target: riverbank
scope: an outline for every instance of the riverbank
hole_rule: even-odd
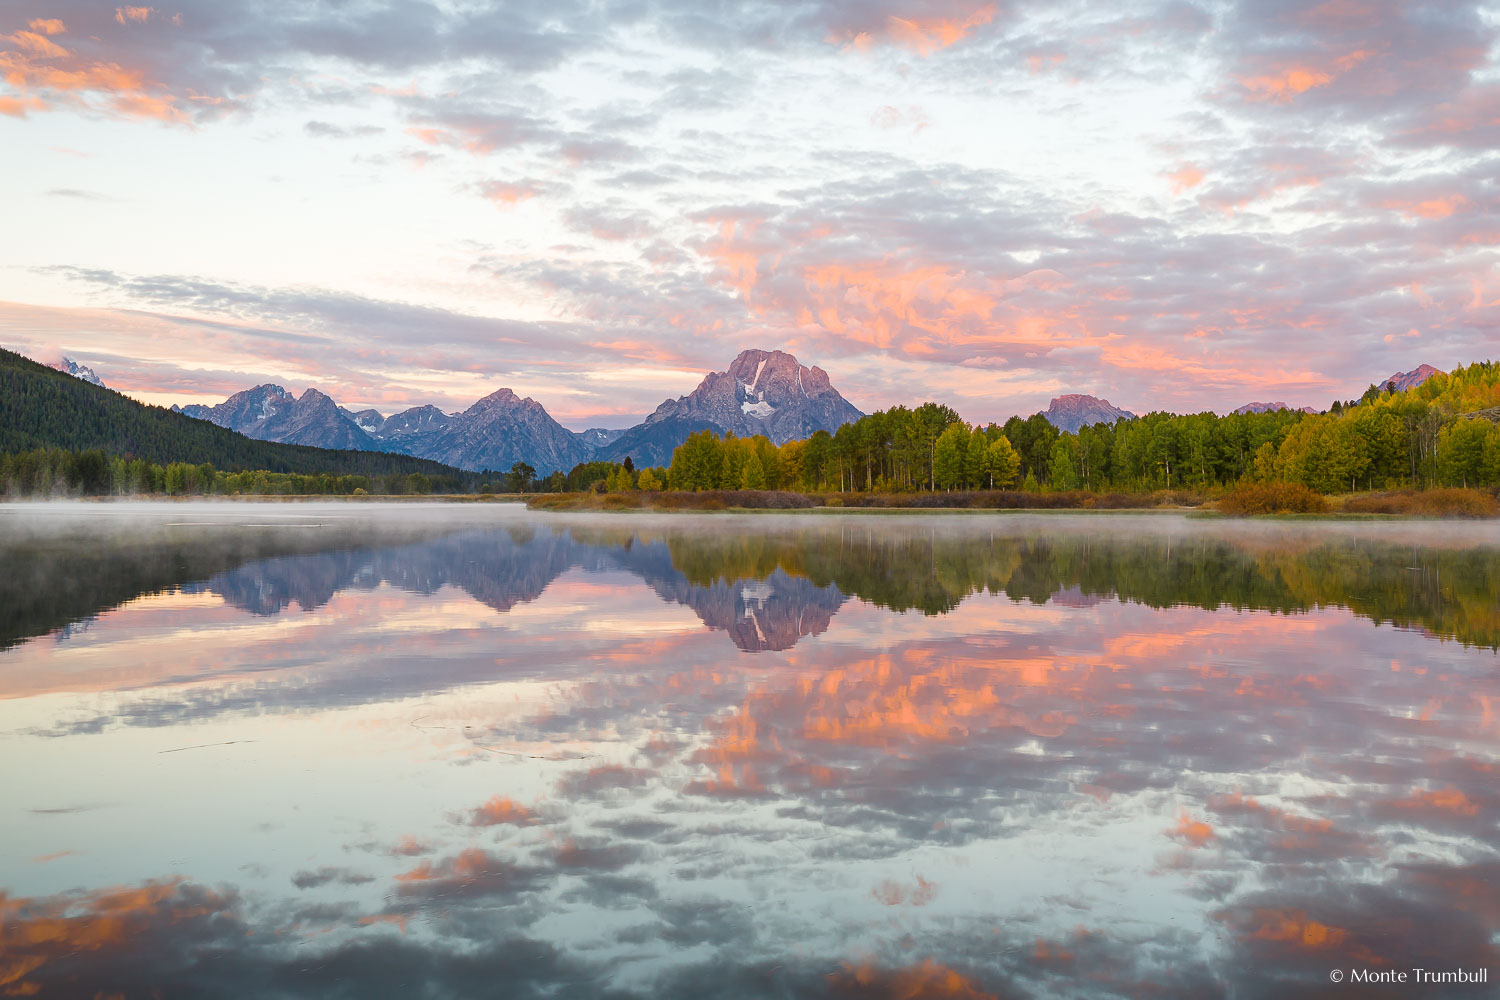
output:
[[[1145,493],[978,491],[889,494],[870,493],[808,494],[784,491],[738,491],[533,494],[524,498],[529,508],[544,511],[609,511],[850,510],[898,512],[911,511],[1152,511],[1197,512],[1226,516],[1287,516],[1367,518],[1391,517],[1500,518],[1500,502],[1491,491],[1459,488],[1375,492],[1331,497],[1306,491],[1251,486],[1215,496],[1191,491],[1157,491]]]
[[[1328,496],[1307,491],[1255,486],[1212,495],[1191,491],[1157,491],[1146,493],[964,491],[911,494],[891,493],[808,494],[783,490],[534,493],[325,495],[319,494],[246,494],[223,496],[10,497],[0,499],[0,503],[56,502],[92,505],[146,501],[168,503],[196,502],[270,504],[326,503],[349,504],[522,504],[540,512],[739,512],[743,511],[903,513],[1072,512],[1188,513],[1206,517],[1256,517],[1357,520],[1412,519],[1500,519],[1500,498],[1491,490],[1451,488],[1387,491]]]

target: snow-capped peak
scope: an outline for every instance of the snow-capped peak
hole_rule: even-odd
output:
[[[79,364],[70,358],[64,357],[60,362],[51,366],[58,370],[92,384],[103,387],[103,382],[91,368]]]

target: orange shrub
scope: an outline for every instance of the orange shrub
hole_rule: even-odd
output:
[[[1325,496],[1300,484],[1281,482],[1262,484],[1239,484],[1218,501],[1218,511],[1231,516],[1247,516],[1278,513],[1321,513],[1329,509]]]
[[[1410,490],[1377,495],[1352,498],[1343,506],[1347,512],[1390,514],[1437,517],[1462,517],[1475,518],[1500,516],[1500,504],[1493,495],[1483,490],[1456,488],[1441,488],[1423,491]]]

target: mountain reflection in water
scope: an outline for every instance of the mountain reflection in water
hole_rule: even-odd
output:
[[[1266,996],[1324,995],[1330,969],[1486,968],[1500,982],[1500,657],[1500,538],[1493,528],[1399,524],[1246,526],[1175,517],[541,516],[510,508],[173,506],[45,516],[19,508],[0,515],[0,777],[7,844],[0,873],[0,995],[75,996]],[[1434,987],[1429,995],[1481,996],[1485,987]]]

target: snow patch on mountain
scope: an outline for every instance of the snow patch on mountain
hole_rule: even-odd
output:
[[[775,407],[767,401],[746,399],[741,405],[741,411],[745,414],[762,420],[766,419],[775,411]]]

